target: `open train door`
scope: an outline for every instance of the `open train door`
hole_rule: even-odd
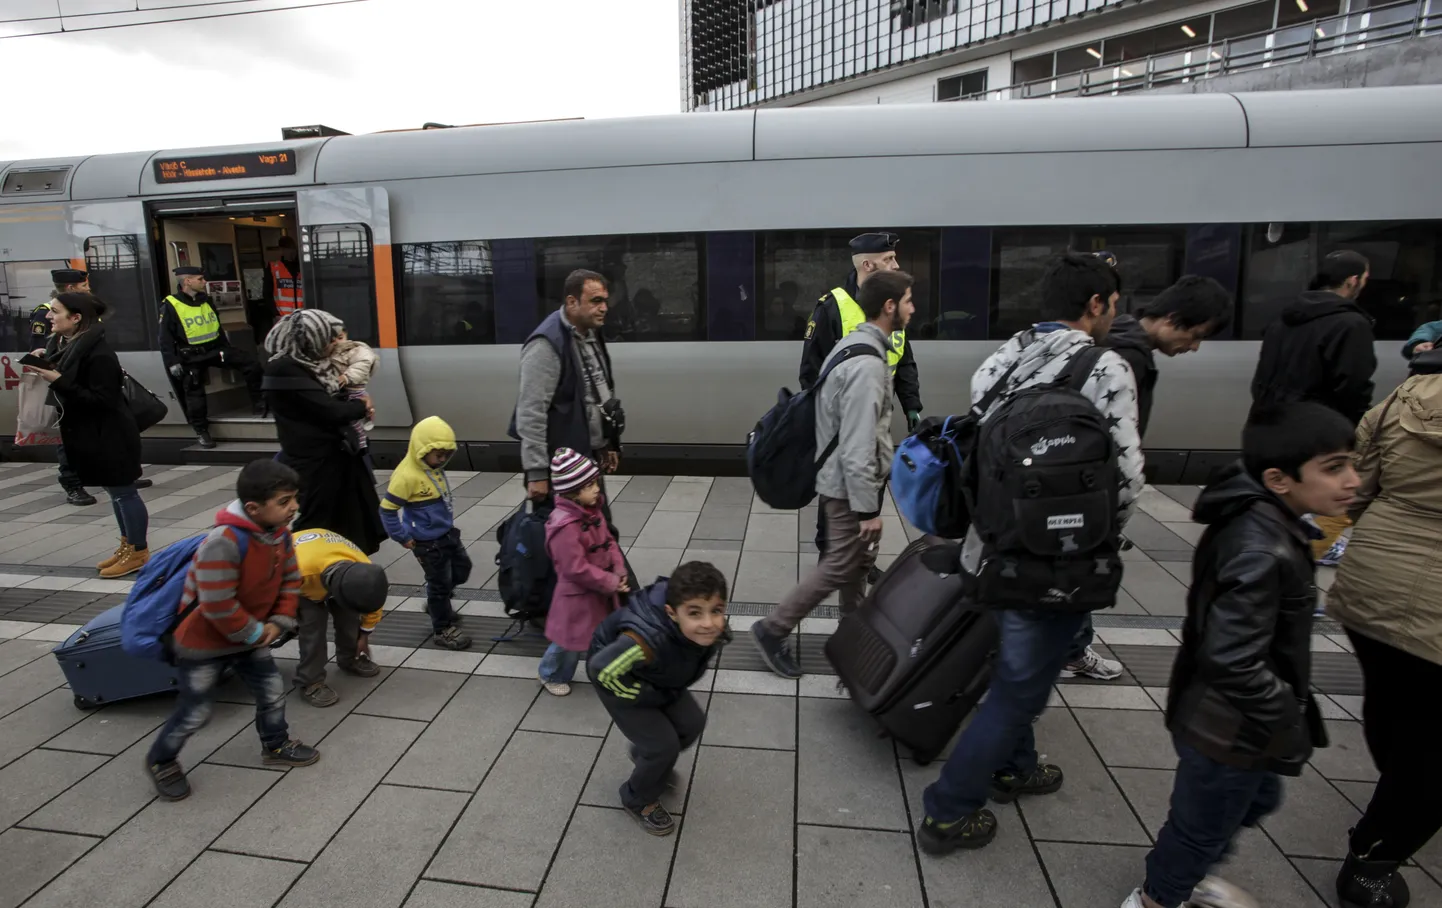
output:
[[[387,191],[381,187],[301,189],[297,194],[300,229],[300,251],[305,306],[330,312],[345,322],[350,338],[370,344],[381,357],[369,387],[378,427],[397,427],[408,431],[414,420],[401,371],[397,345],[396,306]],[[400,436],[402,450],[408,436]]]

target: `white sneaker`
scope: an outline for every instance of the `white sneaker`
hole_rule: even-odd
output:
[[[1196,886],[1188,903],[1189,908],[1260,908],[1259,902],[1245,890],[1218,877],[1209,876]]]
[[[1145,908],[1145,904],[1142,899],[1142,894],[1138,888],[1132,892],[1122,904],[1120,908]]]
[[[541,683],[546,691],[551,694],[558,697],[563,697],[571,694],[571,684],[562,682],[547,682],[541,678]]]
[[[1104,658],[1097,654],[1089,645],[1085,650],[1082,658],[1066,664],[1059,677],[1066,679],[1083,676],[1101,680],[1113,680],[1121,676],[1124,670],[1121,662]]]

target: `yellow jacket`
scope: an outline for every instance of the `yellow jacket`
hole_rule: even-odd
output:
[[[329,595],[323,580],[324,570],[339,562],[371,563],[369,558],[344,536],[325,530],[313,529],[299,532],[294,538],[295,555],[302,578],[301,595],[307,599],[317,602],[325,601]],[[379,609],[362,617],[362,630],[367,633],[373,630],[383,616],[383,610]]]
[[[389,537],[402,544],[412,541],[430,542],[447,535],[454,525],[451,491],[444,469],[431,469],[421,459],[434,450],[457,450],[455,433],[447,423],[438,417],[430,416],[417,423],[412,430],[407,455],[395,468],[381,502],[380,515]]]

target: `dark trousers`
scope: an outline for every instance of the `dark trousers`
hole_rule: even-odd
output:
[[[694,744],[704,730],[706,715],[688,689],[683,690],[675,701],[664,707],[632,706],[598,687],[598,696],[618,728],[634,747],[635,764],[631,777],[619,788],[622,805],[635,809],[643,808],[657,802],[682,751]]]
[[[205,725],[212,713],[215,687],[219,684],[226,668],[232,669],[253,695],[256,705],[255,725],[264,749],[275,749],[284,744],[288,737],[285,707],[286,687],[269,648],[263,647],[241,653],[197,661],[178,660],[177,665],[179,695],[174,711],[153,742],[147,758],[150,764],[163,764],[175,760],[188,738]]]
[[[305,688],[325,680],[327,659],[327,625],[334,620],[337,664],[345,666],[352,664],[356,658],[362,615],[333,601],[317,602],[301,597],[298,610],[298,641],[300,657],[294,678],[294,686]]]
[[[1380,775],[1370,803],[1352,835],[1350,844],[1353,854],[1377,861],[1407,861],[1442,828],[1442,780],[1424,762],[1442,743],[1442,716],[1435,703],[1442,690],[1442,666],[1347,629],[1364,675],[1363,725],[1366,742]]]
[[[412,552],[423,568],[427,601],[426,609],[431,619],[434,633],[438,634],[455,624],[455,614],[451,601],[454,590],[469,579],[473,564],[461,541],[459,530],[452,528],[446,535],[430,541],[416,541]]]
[[[1168,817],[1146,862],[1145,894],[1164,908],[1176,908],[1191,897],[1194,888],[1227,851],[1236,833],[1243,827],[1251,827],[1280,806],[1282,797],[1281,777],[1269,771],[1240,769],[1219,763],[1178,740],[1175,745],[1179,757]]]
[[[67,493],[74,491],[83,491],[83,483],[78,475],[70,466],[66,457],[63,445],[57,445],[56,452],[60,484]]]
[[[208,368],[219,367],[235,370],[242,374],[252,403],[257,404],[262,401],[261,388],[263,369],[254,357],[249,352],[230,346],[223,346],[204,357],[184,366],[181,378],[170,377],[172,386],[182,404],[188,421],[195,432],[206,430],[209,424],[205,382]]]

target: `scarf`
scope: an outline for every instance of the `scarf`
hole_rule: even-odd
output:
[[[73,378],[81,363],[88,355],[90,351],[104,336],[104,328],[97,324],[90,328],[80,332],[68,339],[52,334],[46,345],[46,356],[62,375],[68,374]],[[53,405],[57,403],[53,389],[47,395],[47,403]]]
[[[328,392],[334,394],[341,389],[339,376],[334,367],[326,358],[326,350],[344,328],[344,323],[334,315],[320,310],[301,309],[279,320],[265,338],[264,345],[270,362],[285,356],[291,358],[317,379]]]

